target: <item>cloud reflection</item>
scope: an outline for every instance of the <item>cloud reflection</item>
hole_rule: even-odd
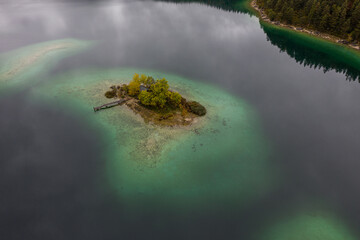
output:
[[[249,25],[249,18],[238,14],[232,13],[214,14],[219,11],[214,8],[204,6],[197,4],[175,4],[159,2],[140,1],[136,2],[113,1],[97,2],[99,4],[83,4],[58,2],[55,4],[44,3],[24,0],[21,4],[12,2],[8,4],[0,4],[0,35],[11,33],[30,32],[44,36],[53,37],[61,37],[65,34],[69,36],[80,34],[83,38],[90,37],[101,38],[103,32],[107,30],[111,30],[116,32],[119,38],[144,32],[150,34],[155,31],[163,37],[167,37],[167,31],[169,28],[178,29],[178,34],[201,34],[205,37],[219,37],[223,39],[237,37],[245,38],[251,36],[251,29]],[[255,17],[250,21],[256,21]],[[199,25],[201,25],[201,31],[199,31]],[[228,15],[232,15],[229,19]]]

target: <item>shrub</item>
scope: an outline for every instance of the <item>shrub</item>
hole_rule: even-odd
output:
[[[107,98],[114,98],[116,95],[116,90],[114,89],[110,91],[107,91],[105,94],[106,99]]]
[[[205,107],[203,106],[199,103],[195,101],[191,101],[187,102],[187,105],[191,112],[192,112],[197,115],[202,116],[204,116],[206,113],[207,112]]]

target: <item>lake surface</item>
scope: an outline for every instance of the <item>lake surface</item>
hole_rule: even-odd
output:
[[[81,1],[74,3],[59,1],[44,3],[40,1],[24,1],[20,3],[0,2],[0,65],[24,72],[14,85],[8,81],[0,82],[0,238],[5,239],[255,239],[281,239],[283,232],[289,231],[295,236],[310,224],[322,232],[326,231],[336,239],[358,239],[360,222],[359,160],[360,116],[359,54],[335,45],[312,38],[260,24],[258,18],[247,13],[227,11],[202,4],[181,4],[147,1]],[[37,91],[59,94],[57,83],[76,89],[87,86],[86,78],[101,81],[96,76],[127,76],[137,70],[152,73],[157,77],[166,76],[169,81],[173,78],[175,83],[198,87],[201,94],[206,92],[224,100],[212,104],[220,109],[222,105],[228,121],[241,120],[244,115],[250,115],[245,125],[232,125],[234,135],[246,138],[256,135],[257,144],[251,144],[232,135],[220,134],[215,143],[211,142],[212,135],[203,135],[202,141],[220,145],[218,151],[227,150],[226,155],[216,157],[226,165],[237,159],[245,166],[236,165],[235,171],[220,175],[213,169],[197,168],[201,180],[213,184],[203,193],[197,187],[190,193],[178,194],[180,205],[172,205],[173,197],[165,187],[156,195],[157,204],[148,199],[147,186],[140,182],[132,183],[132,189],[124,191],[114,185],[114,178],[109,178],[109,168],[117,166],[108,160],[110,136],[88,119],[94,117],[80,108],[69,109],[56,101],[37,97]],[[39,63],[23,60],[21,54],[33,51],[33,44],[71,38],[70,43],[89,46],[81,50],[61,55],[42,53],[48,58]],[[255,177],[244,173],[252,164],[249,155],[256,166],[269,165],[271,180],[263,188],[268,172]],[[247,195],[249,201],[242,201],[241,182],[247,183],[250,178],[254,191]],[[203,157],[196,153],[180,149],[175,153],[195,161]],[[191,207],[194,196],[209,208]],[[142,188],[142,193],[132,198],[127,197],[135,187]],[[79,84],[68,84],[63,80],[69,76],[79,80]],[[194,174],[184,184],[200,181]],[[282,222],[288,219],[295,219],[290,227]],[[278,223],[274,235],[266,232]],[[242,147],[252,154],[241,155]],[[233,186],[230,195],[227,186]]]

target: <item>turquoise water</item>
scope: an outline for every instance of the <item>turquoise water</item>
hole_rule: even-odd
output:
[[[295,240],[305,240],[303,239],[318,240],[324,239],[331,240],[353,240],[357,239],[354,234],[342,221],[332,214],[328,212],[315,211],[311,211],[303,210],[305,211],[275,220],[263,233],[258,236],[260,240],[286,240],[290,239]]]
[[[94,35],[103,37],[95,47],[94,42],[71,38],[47,41],[23,47],[1,55],[0,80],[2,95],[12,95],[13,99],[2,98],[10,117],[1,121],[1,135],[8,128],[9,122],[16,122],[18,117],[13,111],[25,112],[20,126],[9,128],[16,143],[0,148],[6,159],[1,176],[12,174],[23,183],[32,184],[28,169],[36,169],[35,176],[48,173],[49,168],[35,168],[51,163],[52,157],[43,157],[43,150],[61,159],[65,146],[81,149],[61,171],[59,179],[50,174],[31,190],[29,196],[39,193],[44,200],[42,211],[27,202],[28,197],[5,198],[11,202],[26,201],[16,205],[12,213],[42,212],[42,218],[54,228],[68,224],[65,231],[73,238],[72,225],[80,232],[78,239],[87,238],[102,239],[105,232],[109,236],[123,237],[125,232],[148,228],[162,234],[167,227],[183,239],[194,233],[211,238],[218,233],[223,237],[246,239],[330,239],[355,239],[350,217],[346,221],[342,218],[346,211],[332,206],[338,197],[347,210],[356,213],[357,167],[351,160],[354,155],[357,163],[358,96],[357,87],[341,80],[358,77],[358,55],[340,46],[273,27],[259,25],[254,17],[222,11],[198,4],[178,5],[159,3],[138,2],[80,8],[58,8],[71,23],[66,26],[74,32],[59,35],[78,36],[84,34],[83,39],[94,39]],[[94,113],[92,108],[110,101],[103,96],[111,85],[129,82],[134,73],[151,75],[156,78],[166,77],[172,88],[189,99],[198,101],[208,108],[208,114],[190,127],[165,128],[143,123],[142,119],[124,106]],[[94,146],[69,141],[78,133],[65,132],[67,143],[57,134],[44,138],[46,142],[55,142],[53,148],[46,148],[35,122],[27,108],[43,109],[38,121],[47,125],[48,111],[54,110],[69,117],[73,116],[89,137],[97,139]],[[98,150],[100,156],[96,165],[88,161],[86,148]],[[12,189],[24,191],[5,177],[3,182],[9,184],[11,190],[2,195],[12,196]],[[81,173],[89,173],[96,187],[77,177]],[[322,212],[313,199],[318,199],[329,204],[328,210]],[[307,208],[298,206],[304,195],[310,195]],[[14,146],[14,152],[25,155],[23,164],[16,155],[7,154]],[[50,199],[47,189],[56,190],[65,189]],[[62,131],[60,120],[49,123],[52,127]],[[103,13],[90,18],[81,26],[82,16],[93,16],[94,13]],[[22,95],[26,98],[21,104],[10,104]],[[49,216],[48,201],[57,214]],[[75,169],[75,173],[69,177],[63,169]],[[69,210],[72,204],[79,204],[75,214]],[[29,146],[34,142],[40,145],[34,151]],[[16,147],[25,138],[25,148]],[[26,229],[48,229],[32,225]],[[29,206],[26,211],[18,210],[18,206]],[[61,221],[63,214],[70,218],[65,223]],[[102,19],[100,26],[91,19]],[[77,184],[82,187],[74,190],[70,187]],[[68,199],[71,204],[66,205],[62,197]],[[96,191],[106,191],[106,196],[101,195]],[[62,179],[69,180],[64,188]],[[344,204],[343,199],[349,200],[351,204]],[[288,54],[279,53],[277,47]],[[16,165],[9,170],[10,162]],[[24,164],[25,171],[18,170]]]
[[[188,209],[197,210],[226,204],[229,208],[242,208],[252,200],[268,194],[276,185],[277,180],[275,171],[268,159],[271,150],[268,142],[262,133],[261,124],[257,117],[256,112],[244,101],[233,96],[213,86],[192,81],[179,76],[153,71],[138,69],[104,69],[75,71],[55,78],[36,90],[34,94],[66,103],[71,102],[70,108],[75,100],[78,104],[75,110],[88,121],[93,121],[105,128],[108,136],[106,152],[106,170],[109,182],[121,199],[126,199],[129,205],[141,204],[145,202],[151,202],[156,205],[176,207],[184,207]],[[208,109],[208,114],[190,127],[168,128],[145,124],[142,119],[124,106],[115,108],[97,113],[92,113],[92,107],[109,101],[102,95],[111,85],[129,82],[135,72],[167,79],[171,87],[187,98],[201,102]]]

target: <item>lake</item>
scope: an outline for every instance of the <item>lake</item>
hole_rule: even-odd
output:
[[[48,1],[23,0],[16,3],[0,1],[0,238],[6,239],[278,239],[358,239],[360,222],[359,159],[360,122],[359,95],[360,53],[333,44],[262,23],[248,10],[234,11],[198,3],[178,3],[155,1]],[[204,102],[209,112],[203,124],[185,131],[177,129],[160,129],[143,123],[124,109],[108,110],[94,114],[91,107],[104,101],[103,90],[118,82],[129,80],[135,72],[148,74],[158,78],[165,77],[178,91]],[[152,144],[156,145],[150,150],[144,148]]]

